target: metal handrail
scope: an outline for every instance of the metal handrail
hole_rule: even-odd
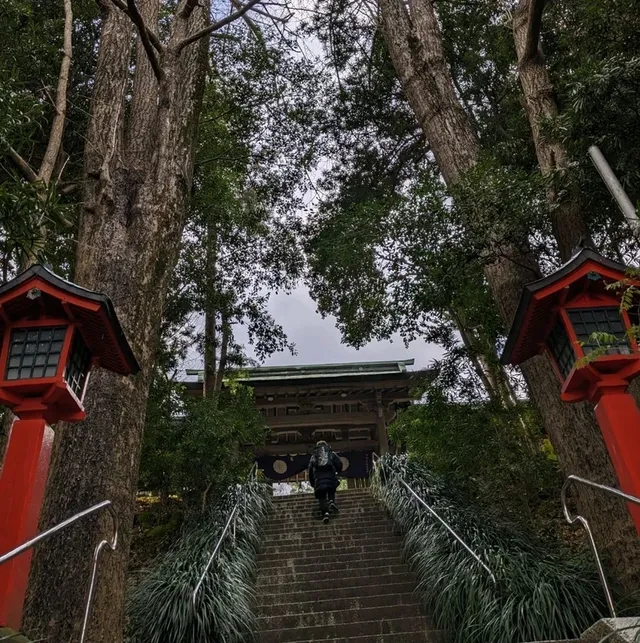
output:
[[[591,548],[595,558],[598,572],[609,609],[612,617],[616,619],[616,613],[610,591],[595,541],[588,520],[584,517],[578,514],[572,516],[567,505],[567,491],[573,482],[601,490],[626,500],[640,506],[640,498],[634,496],[623,492],[615,488],[588,480],[575,475],[569,475],[562,488],[561,493],[561,498],[564,515],[569,524],[574,524],[578,521],[583,526],[588,536]]]
[[[394,472],[394,475],[422,506],[426,508],[432,516],[436,518],[462,546],[488,573],[493,583],[496,584],[496,580],[495,576],[491,570],[481,559],[463,540],[443,518],[415,492],[405,480],[398,473]],[[377,468],[380,458],[376,453],[373,453],[373,466]]]
[[[114,531],[111,540],[102,540],[94,550],[91,579],[85,607],[81,635],[79,643],[84,643],[88,625],[88,621],[93,601],[97,574],[97,568],[101,552],[107,546],[112,552],[117,548],[119,529],[119,520],[110,500],[106,500],[76,514],[38,535],[14,549],[0,556],[0,565],[27,551],[39,543],[47,539],[83,518],[107,509],[112,519]]]
[[[197,596],[209,569],[219,551],[226,536],[231,526],[232,528],[232,536],[235,543],[236,527],[236,516],[241,502],[244,502],[244,494],[240,494],[232,510],[229,515],[224,528],[204,569],[192,594],[192,603],[194,607],[196,606]],[[257,462],[255,462],[250,471],[247,478],[247,483],[257,476]]]

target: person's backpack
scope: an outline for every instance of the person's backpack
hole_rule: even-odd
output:
[[[322,445],[317,447],[316,448],[314,454],[314,468],[318,471],[328,471],[333,470],[332,451],[328,445]]]

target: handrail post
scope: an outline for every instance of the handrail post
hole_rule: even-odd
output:
[[[84,613],[80,643],[84,643],[91,609],[93,601],[95,586],[97,578],[97,568],[101,551],[107,546],[112,552],[117,548],[119,533],[119,523],[117,515],[110,500],[106,500],[76,514],[36,536],[28,541],[6,553],[0,555],[0,565],[29,550],[39,543],[46,540],[85,517],[107,509],[111,517],[113,525],[113,534],[111,541],[103,540],[94,549],[92,573]]]
[[[110,503],[108,510],[112,520],[113,526],[113,535],[111,541],[105,540],[100,541],[94,550],[92,573],[85,607],[81,635],[79,643],[84,643],[88,627],[88,623],[93,601],[95,588],[97,577],[97,570],[101,552],[107,546],[111,552],[116,550],[118,542],[119,528],[118,516]]]
[[[588,521],[586,518],[579,514],[572,516],[569,510],[567,502],[567,492],[569,488],[573,483],[577,483],[606,492],[621,498],[636,505],[640,505],[640,498],[626,493],[612,487],[591,481],[576,475],[569,475],[564,484],[561,491],[561,501],[565,518],[569,524],[580,523],[587,533],[589,541],[596,563],[597,569],[611,616],[616,619],[616,613],[611,594],[594,537]]]

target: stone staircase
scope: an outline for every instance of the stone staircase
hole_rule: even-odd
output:
[[[321,640],[328,643],[436,643],[441,639],[423,614],[416,593],[416,580],[402,559],[401,537],[394,533],[392,522],[377,505],[367,490],[338,492],[336,500],[341,512],[326,525],[321,522],[316,499],[307,494],[274,499],[274,510],[265,528],[263,548],[258,558],[259,569],[257,581],[258,642],[263,643],[301,643]]]

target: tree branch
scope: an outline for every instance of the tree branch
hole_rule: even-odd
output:
[[[540,36],[542,19],[545,7],[546,0],[529,0],[529,10],[527,22],[527,32],[525,50],[520,64],[526,63],[537,56]]]
[[[164,78],[164,71],[159,61],[158,54],[163,52],[164,48],[158,37],[152,30],[148,28],[134,0],[126,0],[126,5],[123,0],[111,0],[114,4],[130,17],[137,29],[142,44],[147,55],[155,76],[159,82]]]
[[[185,38],[177,45],[177,52],[179,52],[187,46],[202,38],[207,36],[216,31],[240,18],[254,6],[260,3],[263,0],[250,0],[235,12],[205,28],[200,30]]]
[[[157,37],[147,26],[134,0],[127,0],[128,13],[137,28],[141,42],[149,59],[151,66],[158,81],[162,81],[164,77],[164,72],[158,58],[158,52],[162,52],[162,46]]]
[[[193,12],[196,6],[198,6],[198,0],[185,0],[182,8],[179,8],[176,14],[177,17],[185,20],[189,18]]]
[[[28,182],[33,183],[38,182],[38,175],[24,158],[3,138],[2,141],[6,148],[9,156]]]
[[[72,59],[72,40],[73,18],[71,0],[64,0],[64,12],[65,16],[62,58],[56,91],[55,112],[47,146],[37,178],[48,185],[51,179],[59,153],[61,148],[67,109],[67,97],[70,71]]]
[[[242,16],[244,21],[252,32],[257,40],[262,44],[264,44],[264,39],[262,33],[260,29],[256,24],[247,14]],[[231,0],[232,5],[239,11],[242,7],[242,3],[238,0]]]

